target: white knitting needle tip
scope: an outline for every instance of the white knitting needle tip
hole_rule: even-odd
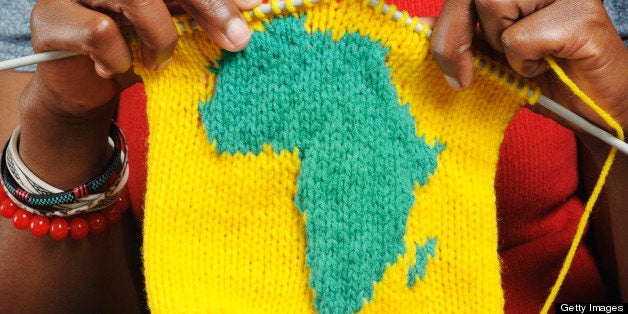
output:
[[[542,106],[561,117],[572,123],[586,132],[614,147],[624,154],[628,155],[628,143],[622,141],[616,137],[594,125],[588,121],[569,110],[543,95],[539,95],[538,104]]]
[[[0,71],[8,70],[25,66],[38,63],[55,60],[77,55],[77,52],[67,51],[49,51],[32,55],[9,60],[4,61],[0,62]]]

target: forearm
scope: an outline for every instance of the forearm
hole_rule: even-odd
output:
[[[618,152],[608,176],[602,192],[591,217],[591,224],[601,261],[607,275],[616,277],[620,295],[624,301],[628,300],[628,162],[628,156]],[[579,134],[581,151],[580,156],[583,182],[585,190],[590,191],[598,177],[602,166],[608,154],[609,146],[590,136]]]
[[[0,292],[0,313],[139,313],[142,306],[133,278],[133,272],[140,269],[132,269],[134,256],[131,250],[138,247],[123,245],[134,240],[131,231],[135,222],[127,215],[122,223],[111,227],[104,234],[79,241],[68,239],[61,241],[54,240],[49,237],[38,238],[24,230],[18,230],[13,227],[10,220],[4,218],[0,222]]]
[[[136,262],[139,255],[138,243],[139,235],[138,229],[130,215],[125,215],[123,223],[109,226],[103,234],[93,235],[78,241],[68,236],[59,242],[46,236],[39,239],[26,230],[18,230],[12,226],[11,220],[3,218],[0,224],[0,287],[0,312],[51,313],[86,313],[99,312],[132,313],[141,311],[141,303],[134,277],[140,270]],[[115,99],[81,115],[62,114],[53,109],[62,101],[50,93],[37,81],[37,73],[21,95],[21,132],[19,146],[19,153],[26,166],[41,179],[54,186],[64,190],[86,182],[103,169],[112,152],[107,142],[111,120],[116,103]]]

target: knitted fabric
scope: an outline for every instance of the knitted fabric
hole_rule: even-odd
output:
[[[483,74],[476,75],[473,88],[460,94],[450,90],[428,52],[426,36],[358,2],[347,1],[317,4],[299,13],[250,23],[255,32],[248,47],[242,53],[223,53],[200,31],[192,30],[188,19],[178,20],[182,36],[170,66],[161,73],[146,72],[138,61],[136,69],[143,77],[148,98],[149,143],[143,249],[148,300],[152,312],[290,313],[297,312],[345,313],[354,312],[397,313],[474,311],[478,312],[502,312],[503,302],[498,255],[494,183],[498,152],[506,126],[526,99]]]

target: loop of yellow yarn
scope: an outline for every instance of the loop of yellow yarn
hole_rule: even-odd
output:
[[[616,147],[611,147],[592,192],[586,203],[584,212],[578,224],[576,232],[567,255],[560,270],[559,274],[543,307],[540,313],[547,313],[551,305],[555,300],[575,256],[576,251],[580,243],[593,208],[597,200],[608,175],[617,152]],[[617,132],[617,136],[620,140],[624,140],[624,134],[623,130],[617,121],[601,108],[572,81],[559,66],[554,59],[546,56],[545,60],[563,83],[589,107],[595,111],[603,120]]]
[[[274,14],[279,14],[281,13],[281,9],[279,7],[277,3],[277,1],[269,1],[269,3],[271,7]]]
[[[293,12],[297,10],[297,9],[294,5],[292,1],[293,0],[285,0],[286,7],[289,12]]]
[[[386,14],[385,17],[388,19],[392,19],[394,14],[397,9],[397,7],[393,5],[390,5],[390,9],[389,10]]]

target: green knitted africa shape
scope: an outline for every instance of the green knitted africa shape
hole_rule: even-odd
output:
[[[298,150],[301,163],[295,205],[306,217],[306,262],[311,271],[310,285],[315,291],[315,306],[319,312],[349,313],[359,311],[366,300],[371,300],[375,282],[381,280],[387,264],[393,264],[406,250],[404,239],[408,214],[415,200],[413,192],[416,184],[425,185],[437,166],[437,157],[444,145],[437,143],[431,148],[423,138],[416,135],[415,121],[406,105],[399,105],[396,91],[385,63],[387,50],[382,45],[358,34],[346,34],[336,42],[327,34],[319,32],[308,34],[303,26],[304,18],[286,17],[265,24],[265,32],[255,32],[248,47],[240,53],[225,53],[216,72],[218,77],[213,98],[199,108],[210,141],[215,142],[219,152],[260,154],[263,144],[270,144],[275,152]],[[432,257],[435,240],[429,240]],[[413,269],[412,274],[425,274],[419,269]]]

